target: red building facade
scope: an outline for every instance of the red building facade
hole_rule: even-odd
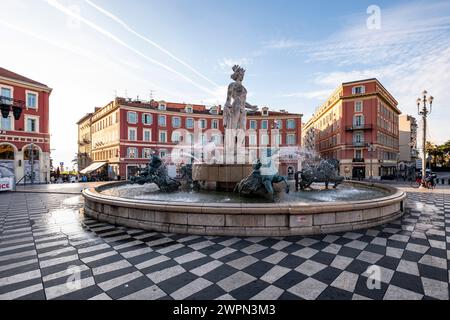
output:
[[[207,107],[203,105],[197,105],[159,101],[143,102],[117,98],[106,106],[95,111],[90,117],[92,141],[90,157],[94,164],[108,163],[108,174],[110,178],[118,178],[125,179],[135,174],[139,168],[147,165],[150,154],[155,153],[165,159],[168,164],[169,172],[176,176],[177,160],[171,158],[173,149],[177,149],[179,154],[184,152],[185,158],[191,159],[187,153],[193,154],[194,159],[200,160],[205,157],[207,152],[214,152],[220,149],[220,143],[223,139],[224,132],[222,111],[220,106]],[[272,140],[272,129],[278,128],[280,135],[279,147],[300,147],[301,139],[301,115],[288,113],[283,111],[275,112],[263,107],[262,111],[248,114],[247,126],[250,130],[250,134],[246,139],[246,143],[254,148],[250,152],[254,157],[258,157],[258,146]],[[297,159],[288,155],[280,160],[280,172],[285,175],[292,174],[298,169]],[[84,116],[83,124],[88,120]]]
[[[319,153],[322,157],[338,159],[340,163],[341,174],[351,178],[388,178],[393,176],[396,170],[399,152],[399,116],[401,112],[397,107],[398,103],[395,99],[383,86],[377,79],[361,80],[342,84],[325,104],[320,107],[306,125],[303,137],[304,146]]]
[[[49,99],[52,89],[46,85],[30,79],[0,67],[0,100],[2,108],[11,109],[7,118],[1,117],[0,122],[0,176],[7,177],[15,177],[17,182],[21,182],[33,180],[36,183],[44,183],[50,180],[50,144],[49,121]],[[19,120],[15,120],[12,109],[13,101],[22,103],[22,113]]]

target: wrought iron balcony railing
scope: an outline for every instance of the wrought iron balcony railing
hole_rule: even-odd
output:
[[[356,125],[348,126],[346,127],[346,131],[363,130],[370,130],[374,127],[373,126],[372,124],[369,124],[365,125]]]

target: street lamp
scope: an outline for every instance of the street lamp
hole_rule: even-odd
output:
[[[426,160],[427,162],[426,153],[426,139],[427,121],[427,117],[432,111],[432,105],[434,100],[434,96],[428,96],[428,92],[426,90],[422,92],[423,98],[418,98],[417,101],[417,105],[418,113],[421,117],[422,115],[423,123],[423,148],[422,171],[422,179],[423,183],[425,183],[426,173]],[[421,106],[422,104],[422,108],[421,110]]]
[[[10,111],[14,112],[13,113],[13,116],[15,120],[20,120],[25,103],[24,101],[19,100],[4,96],[0,96],[0,106],[1,116],[6,119],[9,117]]]

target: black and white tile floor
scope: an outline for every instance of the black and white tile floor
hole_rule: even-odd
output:
[[[310,237],[262,238],[206,237],[156,233],[113,226],[86,218],[79,213],[82,203],[82,197],[71,195],[11,193],[0,195],[0,299],[236,299],[240,300],[253,299],[265,300],[278,299],[449,299],[450,217],[450,194],[432,193],[409,193],[408,211],[402,219],[387,225],[361,231]],[[368,267],[377,266],[382,283],[378,289],[369,289],[367,285],[369,278]]]

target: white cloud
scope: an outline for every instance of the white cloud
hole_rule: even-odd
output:
[[[249,58],[243,57],[245,58],[224,58],[218,62],[219,66],[222,72],[229,74],[231,74],[231,68],[235,65],[239,65],[244,68],[249,66],[249,65],[253,64],[253,60]]]
[[[313,82],[318,88],[311,92],[301,92],[292,96],[317,98],[325,100],[321,94],[331,87],[336,88],[340,83],[369,78],[378,78],[399,102],[399,108],[406,114],[417,115],[416,98],[425,89],[435,96],[435,111],[430,117],[429,136],[439,143],[450,139],[450,131],[447,124],[448,113],[443,104],[450,100],[450,91],[448,87],[450,79],[450,31],[449,2],[433,3],[411,3],[390,9],[382,9],[382,30],[370,30],[366,28],[364,12],[357,22],[349,26],[342,31],[331,35],[328,39],[306,44],[299,43],[294,50],[306,56],[307,62],[325,66],[330,71],[315,74]],[[284,47],[281,41],[279,48]]]
[[[291,93],[282,95],[282,97],[292,98],[293,97],[303,98],[312,99],[327,99],[330,95],[332,93],[333,89],[326,89],[324,90],[308,91]]]
[[[93,2],[89,0],[85,0],[86,3],[114,21],[120,25],[129,32],[144,41],[161,51],[173,59],[187,68],[194,73],[210,83],[215,86],[218,86],[215,82],[205,76],[190,65],[176,56],[171,52],[167,50],[158,44],[147,37],[139,33],[132,28],[122,20],[118,17],[105,9],[97,5]]]
[[[174,74],[180,77],[186,81],[190,83],[199,89],[207,93],[212,95],[214,94],[211,90],[204,86],[198,83],[186,75],[159,61],[147,55],[133,47],[127,44],[125,41],[114,34],[101,27],[97,24],[92,21],[87,19],[66,7],[62,5],[56,0],[43,0],[48,3],[48,4],[66,15],[78,20],[111,40],[133,52],[137,55],[151,63],[156,65],[164,69],[169,72]]]
[[[286,39],[279,39],[281,40],[276,40],[268,42],[263,43],[264,48],[271,49],[287,49],[296,48],[304,44],[304,42],[296,41],[298,40]]]

